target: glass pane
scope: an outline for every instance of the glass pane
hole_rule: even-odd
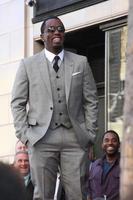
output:
[[[121,28],[108,31],[108,55],[107,78],[107,111],[108,129],[112,129],[118,132],[121,137],[122,132],[123,120],[123,114],[124,94],[124,88],[125,76],[126,62],[126,58],[125,54],[126,54],[127,34],[127,28],[126,26]]]

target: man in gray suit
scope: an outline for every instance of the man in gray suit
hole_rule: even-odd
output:
[[[28,149],[30,156],[31,176],[35,187],[33,200],[53,200],[54,196],[57,173],[60,166],[61,181],[65,190],[66,199],[71,200],[85,200],[85,174],[88,152],[87,153],[89,144],[94,142],[96,134],[95,132],[97,117],[97,99],[95,83],[86,57],[75,54],[64,50],[63,47],[65,29],[61,20],[56,17],[50,17],[44,21],[41,27],[41,37],[44,42],[45,48],[43,51],[29,58],[22,60],[18,70],[13,88],[11,106],[14,119],[14,123],[16,131],[16,135],[23,143],[28,145]]]

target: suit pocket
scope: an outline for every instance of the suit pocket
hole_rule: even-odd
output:
[[[37,120],[34,118],[28,118],[28,121],[29,125],[34,125],[32,126],[37,125]]]
[[[80,73],[76,72],[72,74],[72,78],[77,78],[82,76],[84,74],[82,72],[78,72]]]
[[[85,120],[84,115],[80,114],[78,117],[78,120],[79,124],[83,124],[81,123],[85,124]]]
[[[82,83],[82,78],[83,78],[82,74],[78,74],[74,76],[72,76],[72,82],[75,83],[75,81],[77,85],[81,85]]]
[[[83,73],[79,73],[72,76],[71,84],[71,87],[72,95],[73,93],[76,99],[78,98],[81,98],[82,92],[82,90],[83,86],[82,88],[83,80]]]

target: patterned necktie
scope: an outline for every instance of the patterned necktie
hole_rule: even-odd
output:
[[[58,62],[58,60],[61,58],[59,56],[55,56],[54,59],[54,63],[53,67],[56,73],[59,69]]]

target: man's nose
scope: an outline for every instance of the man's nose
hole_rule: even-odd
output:
[[[108,144],[113,144],[112,140],[110,140],[109,139]]]
[[[54,33],[60,34],[58,33],[60,33],[58,29],[55,29]]]
[[[25,165],[25,161],[22,161],[21,164],[24,165]]]

